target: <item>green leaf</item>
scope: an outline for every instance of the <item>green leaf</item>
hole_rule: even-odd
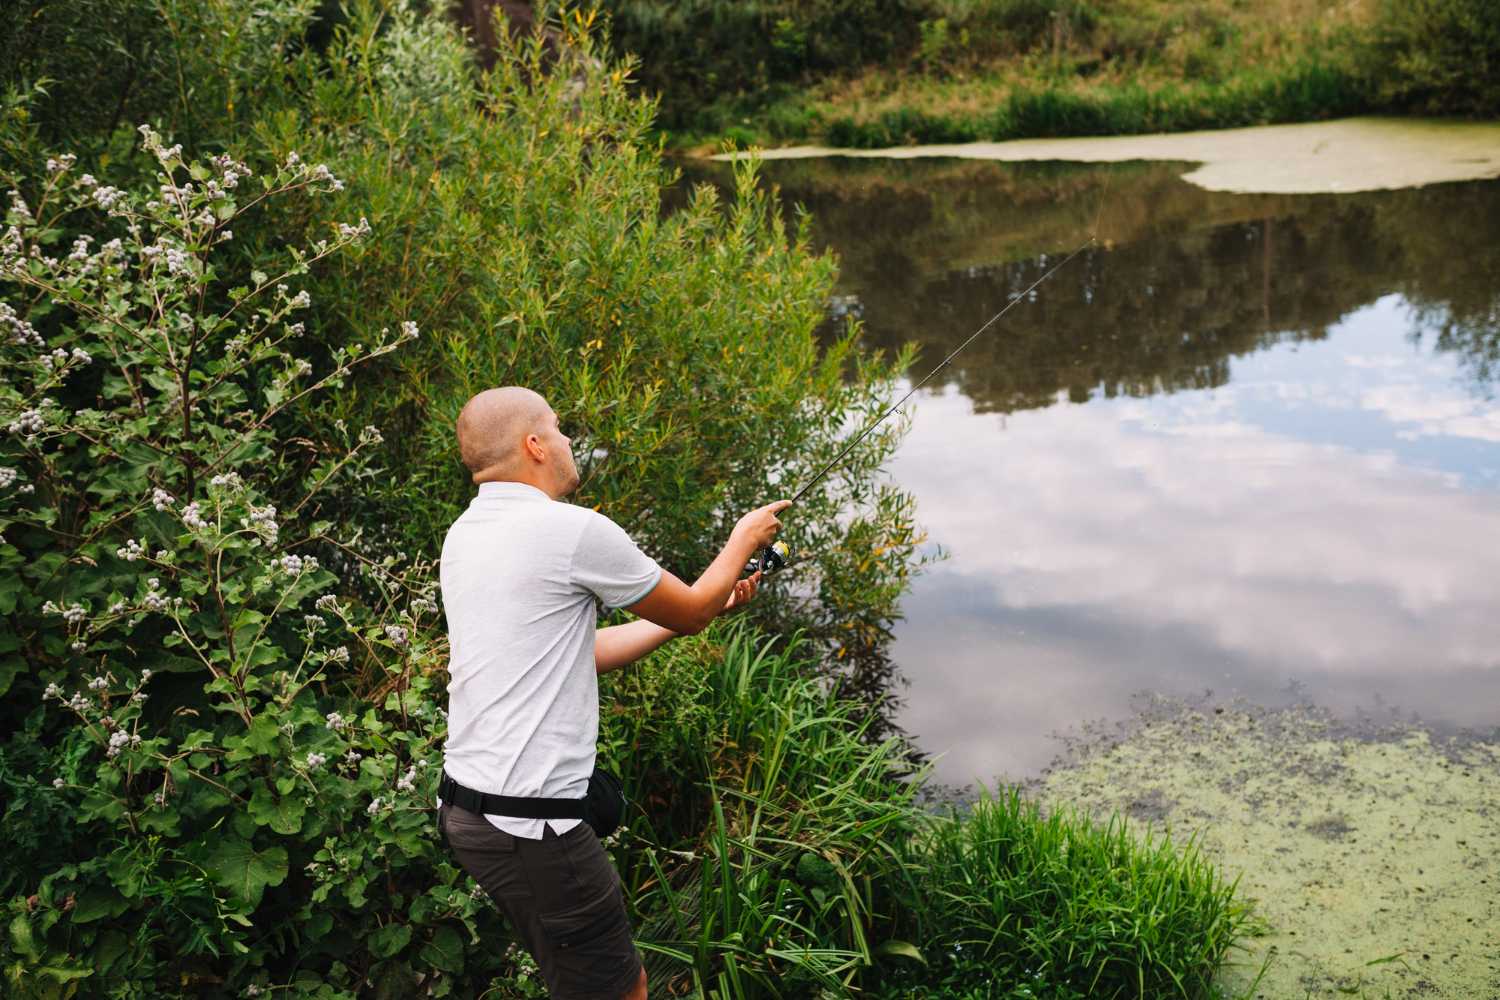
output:
[[[279,796],[271,789],[261,786],[254,791],[249,806],[249,814],[256,824],[270,827],[274,832],[287,835],[299,832],[306,806],[302,799],[292,796]]]
[[[912,959],[924,965],[927,964],[925,958],[917,947],[906,941],[891,939],[874,948],[872,954],[879,957],[896,956]]]
[[[248,841],[231,838],[223,841],[205,860],[205,867],[219,875],[221,881],[235,896],[248,902],[252,908],[258,905],[262,897],[265,885],[280,885],[287,873],[288,863],[286,848],[280,846],[258,847]]]
[[[420,954],[422,960],[441,970],[457,974],[463,971],[464,959],[462,938],[451,928],[441,926],[436,929],[431,940],[423,948]]]
[[[411,925],[397,923],[393,923],[374,932],[367,940],[370,953],[377,958],[388,958],[396,955],[409,943],[411,935]]]
[[[129,900],[111,886],[94,886],[86,890],[78,897],[71,915],[72,923],[85,923],[100,919],[116,917],[125,912],[130,906]]]
[[[19,574],[7,573],[0,576],[0,614],[10,615],[14,610],[18,599],[25,589],[23,580]]]

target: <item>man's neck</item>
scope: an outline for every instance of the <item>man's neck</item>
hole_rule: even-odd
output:
[[[487,482],[508,483],[516,483],[532,487],[543,493],[555,501],[560,499],[560,494],[556,491],[555,484],[550,481],[551,477],[540,475],[528,475],[524,472],[491,473],[487,471],[474,476],[473,480],[477,486]]]

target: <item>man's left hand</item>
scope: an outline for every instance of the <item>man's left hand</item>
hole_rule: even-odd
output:
[[[736,583],[721,613],[727,612],[750,603],[754,599],[762,573],[758,571],[749,577]]]

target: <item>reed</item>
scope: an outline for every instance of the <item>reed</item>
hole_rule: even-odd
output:
[[[1205,994],[1237,938],[1254,928],[1248,907],[1194,841],[1184,844],[1116,817],[1101,821],[1062,808],[1046,810],[1013,788],[984,795],[964,808],[933,813],[919,806],[933,792],[903,739],[872,740],[867,706],[841,697],[813,677],[797,643],[777,643],[744,629],[727,629],[656,658],[635,677],[613,685],[612,745],[629,746],[627,782],[643,808],[628,845],[617,853],[637,915],[652,980],[668,995],[775,998],[864,991],[876,996],[1193,997]]]

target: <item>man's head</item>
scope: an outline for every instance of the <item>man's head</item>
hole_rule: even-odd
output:
[[[471,398],[458,416],[456,431],[462,457],[475,482],[514,481],[534,486],[557,499],[577,487],[579,479],[569,439],[562,434],[556,414],[539,394],[517,385],[486,390]]]

